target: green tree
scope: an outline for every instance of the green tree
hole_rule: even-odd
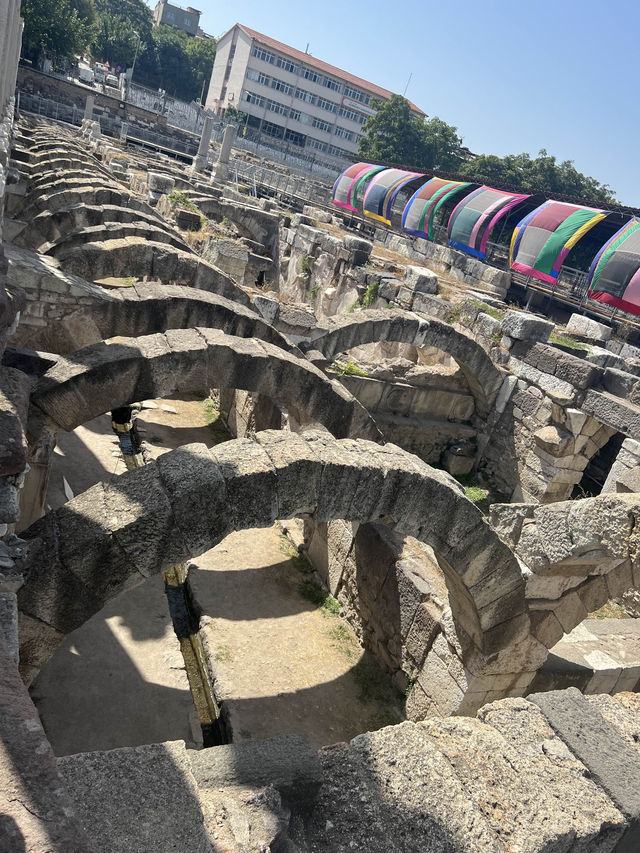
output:
[[[411,113],[409,102],[405,98],[394,94],[387,102],[373,102],[371,106],[377,110],[376,114],[368,118],[363,127],[363,135],[359,143],[359,154],[366,158],[411,166],[416,165],[422,156],[423,142],[421,130],[422,121]]]
[[[24,29],[22,43],[22,55],[35,62],[44,53],[59,57],[72,58],[79,53],[84,52],[92,38],[95,16],[91,19],[81,16],[78,8],[73,8],[69,0],[23,0],[20,11],[24,21]],[[89,14],[92,6],[88,6]]]
[[[463,165],[460,171],[465,176],[475,181],[489,184],[493,183],[502,184],[530,192],[540,192],[550,195],[566,195],[584,199],[596,203],[615,203],[615,193],[610,187],[578,171],[572,161],[559,162],[543,148],[534,159],[527,153],[499,157],[495,155],[481,155]]]
[[[456,129],[437,117],[427,120],[412,114],[409,102],[399,95],[393,95],[387,102],[373,102],[377,112],[364,123],[363,130],[364,134],[359,143],[359,154],[367,158],[405,165],[412,168],[439,169],[446,171],[456,170],[460,164],[459,148],[462,142]]]
[[[214,40],[195,39],[179,29],[164,25],[153,28],[150,43],[136,66],[136,80],[153,88],[162,88],[170,94],[185,100],[194,100],[200,96],[203,82],[208,83],[210,77],[216,50],[216,44]]]
[[[92,46],[92,54],[103,62],[108,62],[113,66],[119,66],[126,68],[132,65],[138,43],[138,37],[131,22],[117,15],[106,12],[99,15],[97,30]],[[143,52],[145,48],[141,43],[139,50],[139,54]]]

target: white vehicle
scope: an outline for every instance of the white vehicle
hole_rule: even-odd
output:
[[[95,76],[93,69],[89,66],[85,64],[81,63],[79,66],[79,78],[83,83],[93,84]]]
[[[104,83],[107,73],[107,67],[100,63],[96,63],[94,67],[95,82],[100,83]]]
[[[115,75],[111,74],[107,74],[105,82],[106,85],[115,88],[119,88],[119,84],[118,79]]]

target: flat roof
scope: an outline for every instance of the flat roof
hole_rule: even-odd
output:
[[[301,51],[238,23],[227,32],[230,32],[237,27],[254,40],[274,50],[296,59],[300,62],[324,72],[340,78],[353,85],[385,99],[389,99],[394,93],[388,90],[320,60],[308,53]],[[410,109],[425,117],[427,114],[409,100]]]

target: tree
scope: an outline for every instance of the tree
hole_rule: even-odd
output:
[[[200,96],[203,82],[208,83],[211,73],[217,45],[214,40],[195,39],[179,29],[164,25],[159,25],[153,29],[150,42],[136,67],[136,79],[154,88],[160,88],[177,97],[186,100],[194,100]]]
[[[22,41],[22,54],[35,63],[44,52],[60,57],[72,58],[76,55],[85,51],[93,35],[93,26],[95,18],[95,8],[91,18],[82,17],[79,11],[83,11],[79,5],[73,8],[69,0],[23,0],[21,7],[21,14],[24,20],[24,29]],[[85,7],[91,16],[92,3]]]
[[[411,113],[409,102],[401,96],[394,94],[387,102],[374,101],[372,105],[377,111],[375,115],[368,118],[363,127],[363,135],[359,144],[359,154],[366,158],[411,166],[417,163],[422,152],[421,121]]]
[[[463,165],[461,171],[463,175],[475,181],[489,184],[494,183],[501,184],[529,192],[539,192],[551,195],[565,195],[584,199],[596,203],[615,203],[615,194],[611,187],[583,174],[576,169],[572,161],[557,162],[555,157],[549,155],[545,149],[541,149],[534,160],[529,154],[507,155],[502,158],[495,155],[481,155]]]
[[[437,117],[427,120],[412,114],[409,102],[399,95],[392,95],[388,102],[373,102],[377,112],[364,123],[363,130],[364,134],[359,145],[359,154],[367,158],[400,164],[419,169],[440,169],[444,171],[456,170],[460,164],[459,148],[462,142],[457,133],[457,128],[451,126]]]
[[[99,17],[97,31],[92,46],[92,53],[103,62],[107,62],[111,65],[126,68],[132,65],[138,43],[138,36],[131,23],[120,16],[109,13],[102,13]],[[145,51],[141,43],[139,51]]]

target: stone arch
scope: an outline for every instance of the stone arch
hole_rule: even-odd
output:
[[[110,485],[99,484],[71,502],[42,518],[24,533],[28,543],[21,568],[26,580],[18,595],[26,664],[40,667],[64,635],[75,629],[123,589],[171,566],[199,556],[235,530],[269,526],[277,519],[305,516],[321,522],[339,518],[360,523],[382,520],[404,535],[412,535],[431,546],[442,558],[455,616],[466,639],[464,656],[467,707],[482,702],[495,671],[513,664],[512,648],[528,635],[529,619],[525,611],[524,584],[517,560],[451,478],[398,448],[357,440],[338,441],[319,433],[296,435],[279,431],[258,433],[255,441],[235,440],[209,450],[203,445],[189,445],[162,456],[157,462],[123,475]],[[28,649],[37,634],[39,649]]]
[[[59,251],[56,257],[63,269],[88,281],[94,281],[112,277],[120,278],[124,277],[147,278],[166,284],[177,284],[217,293],[249,308],[251,303],[247,294],[226,274],[194,253],[180,250],[169,245],[135,237],[122,239],[109,239],[102,242],[92,242]]]
[[[134,401],[183,393],[207,393],[211,387],[228,387],[259,392],[281,402],[305,422],[314,421],[321,423],[338,437],[357,435],[381,441],[381,436],[373,420],[363,407],[336,381],[328,378],[310,363],[271,344],[252,339],[233,337],[217,330],[201,328],[177,330],[116,342],[93,345],[61,358],[37,382],[32,391],[29,436],[33,444],[59,428],[71,430],[101,414]]]
[[[317,349],[328,358],[357,346],[380,341],[390,341],[411,344],[418,347],[431,346],[441,349],[451,356],[459,365],[475,398],[480,415],[487,413],[503,381],[503,374],[493,363],[481,346],[471,338],[447,324],[433,318],[428,319],[409,312],[400,313],[376,310],[363,310],[354,315],[335,317],[328,322],[326,329],[302,346],[306,349]]]
[[[124,206],[144,212],[149,212],[149,206],[116,185],[96,188],[95,182],[87,182],[86,184],[69,189],[62,187],[46,194],[40,195],[23,208],[19,213],[22,218],[32,218],[45,211],[55,211],[61,208],[80,204],[97,205],[111,205]]]
[[[55,242],[68,233],[81,229],[105,224],[110,222],[119,223],[144,223],[156,227],[163,225],[168,231],[167,224],[155,214],[115,204],[96,205],[78,204],[68,207],[63,207],[53,211],[43,211],[28,222],[26,227],[14,242],[21,246],[38,249],[42,244]]]
[[[176,285],[145,283],[122,289],[109,289],[94,285],[92,290],[87,287],[84,299],[94,297],[92,304],[78,307],[54,325],[55,339],[62,342],[54,351],[65,354],[116,336],[137,337],[173,329],[187,329],[199,327],[222,330],[225,334],[243,338],[254,338],[270,343],[287,351],[300,354],[298,350],[287,342],[283,335],[251,309],[212,292]]]
[[[130,237],[143,239],[149,242],[165,244],[184,252],[191,253],[189,245],[176,233],[157,224],[144,223],[138,220],[130,223],[120,223],[110,222],[76,229],[68,232],[52,243],[40,246],[41,253],[56,257],[60,256],[73,249],[82,247],[87,243],[100,243],[112,240],[122,240]]]
[[[270,256],[276,260],[278,254],[278,249],[280,218],[278,214],[263,210],[257,207],[230,201],[213,196],[202,196],[192,195],[191,199],[205,216],[219,221],[226,218],[235,225],[240,236],[248,238],[265,246]]]

